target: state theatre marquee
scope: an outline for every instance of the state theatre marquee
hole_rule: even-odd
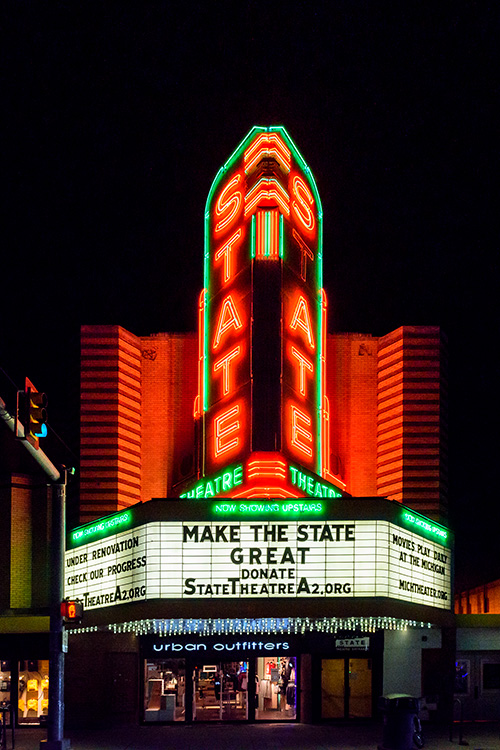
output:
[[[383,597],[450,610],[451,606],[451,570],[452,556],[450,532],[442,526],[399,504],[380,499],[324,499],[317,501],[308,499],[291,501],[212,501],[154,500],[75,529],[68,535],[64,574],[65,596],[82,600],[86,610],[132,602],[157,599],[338,598]]]

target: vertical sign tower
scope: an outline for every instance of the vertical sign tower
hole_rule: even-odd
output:
[[[205,223],[204,286],[199,303],[199,389],[194,413],[199,427],[199,478],[211,478],[197,494],[188,491],[185,496],[295,497],[304,495],[333,496],[341,485],[328,471],[328,404],[324,393],[325,369],[326,299],[322,286],[322,208],[314,177],[283,126],[254,127],[216,176],[206,202]]]

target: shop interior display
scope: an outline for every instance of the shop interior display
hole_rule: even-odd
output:
[[[20,725],[25,724],[40,724],[40,717],[48,715],[49,664],[48,660],[30,660],[19,663],[18,696],[18,721]]]
[[[248,661],[243,661],[214,663],[195,667],[193,675],[193,717],[196,721],[225,720],[242,720],[248,718]]]
[[[295,719],[296,715],[296,661],[294,657],[271,656],[257,658],[256,683],[257,700],[256,719],[260,720],[281,719]]]
[[[185,669],[183,660],[165,660],[163,661],[147,661],[145,665],[145,722],[181,721],[185,720]]]

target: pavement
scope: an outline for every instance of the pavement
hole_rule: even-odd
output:
[[[376,721],[365,724],[336,725],[276,724],[210,724],[154,726],[123,726],[101,730],[67,730],[64,736],[70,738],[72,750],[335,750],[376,750],[382,743],[382,725]],[[500,723],[471,724],[463,726],[463,746],[468,746],[472,750],[500,750]],[[460,745],[458,727],[454,727],[453,742],[449,741],[449,729],[424,725],[425,748],[429,750],[452,750]],[[38,728],[18,728],[15,733],[15,750],[39,750],[39,742],[46,737],[46,731]],[[10,730],[7,741],[7,749],[12,748]]]

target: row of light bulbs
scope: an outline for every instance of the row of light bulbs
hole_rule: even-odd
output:
[[[185,619],[150,619],[108,624],[100,627],[96,626],[72,629],[70,634],[77,634],[95,632],[99,630],[110,631],[116,634],[123,633],[132,633],[137,636],[142,635],[174,636],[185,635],[211,636],[216,635],[250,635],[254,634],[281,635],[305,634],[311,632],[335,634],[342,631],[352,631],[372,633],[378,630],[406,630],[410,628],[432,628],[431,623],[420,621],[378,616],[380,617],[359,617],[337,618],[333,617],[313,618],[305,617],[285,618],[199,619],[195,618]]]

